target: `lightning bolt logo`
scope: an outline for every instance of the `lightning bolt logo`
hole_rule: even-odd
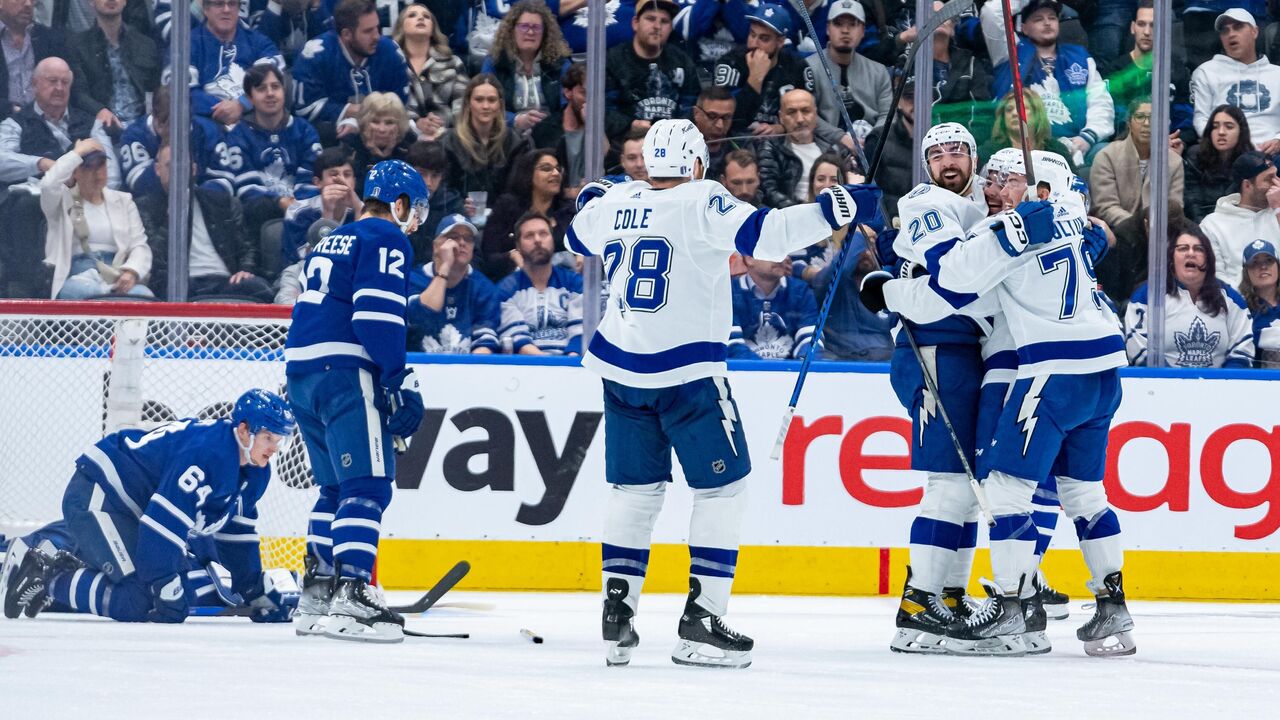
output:
[[[1017,422],[1021,423],[1024,436],[1023,456],[1025,457],[1029,449],[1029,445],[1039,418],[1035,415],[1041,399],[1040,394],[1049,376],[1037,376],[1033,380],[1031,385],[1022,400],[1018,414]]]
[[[924,434],[931,418],[935,417],[937,413],[937,398],[928,388],[927,383],[924,388],[921,406],[919,413],[919,445],[924,446]],[[938,379],[936,357],[937,347],[922,347],[921,355],[925,362],[925,366],[922,370],[929,373],[936,383]]]
[[[726,380],[722,377],[713,377],[719,396],[718,403],[722,413],[722,426],[734,455],[738,455],[734,438],[734,425],[738,420],[733,402],[730,398]]]

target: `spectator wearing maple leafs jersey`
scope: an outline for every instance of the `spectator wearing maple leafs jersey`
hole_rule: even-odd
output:
[[[498,350],[497,328],[500,316],[498,293],[492,282],[471,266],[477,229],[461,214],[446,217],[441,222],[434,243],[432,261],[412,270],[408,279],[410,291],[406,312],[409,349],[435,353],[462,354],[492,354]]]
[[[788,277],[792,272],[792,261],[771,262],[747,257],[744,261],[748,272],[733,282],[733,326],[730,334],[729,357],[761,359],[802,359],[808,351],[818,318],[818,308],[812,291],[804,281]]]
[[[551,355],[580,355],[582,324],[582,277],[567,267],[551,265],[554,246],[551,219],[543,213],[529,210],[515,223],[516,247],[520,260],[519,267],[496,286],[501,302],[501,324],[499,334],[505,348],[516,354]]]

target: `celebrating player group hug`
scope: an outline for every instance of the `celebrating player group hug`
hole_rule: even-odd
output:
[[[1018,655],[1049,652],[1046,617],[1065,617],[1066,598],[1052,589],[1037,568],[1060,506],[1075,525],[1096,600],[1094,615],[1076,633],[1091,656],[1135,653],[1123,589],[1120,529],[1102,485],[1108,426],[1121,398],[1117,369],[1127,363],[1118,320],[1097,288],[1093,267],[1111,243],[1110,230],[1089,216],[1085,185],[1053,155],[1004,150],[978,174],[975,141],[962,125],[932,127],[922,143],[929,181],[900,201],[901,232],[884,228],[875,184],[830,186],[812,203],[777,210],[752,208],[704,176],[709,162],[704,138],[689,120],[660,120],[649,129],[642,148],[650,180],[587,183],[565,239],[575,254],[601,257],[608,284],[607,308],[582,361],[603,378],[607,500],[602,548],[603,630],[607,665],[626,666],[640,645],[634,622],[649,561],[651,537],[672,473],[673,448],[693,494],[688,595],[671,658],[684,665],[742,668],[751,664],[754,640],[725,625],[752,460],[725,366],[731,322],[730,258],[734,253],[774,262],[830,237],[875,239],[882,271],[866,276],[860,296],[869,310],[899,313],[898,346],[890,368],[893,388],[912,418],[912,466],[929,477],[909,538],[911,563],[890,646],[895,652]],[[328,235],[308,257],[285,351],[288,401],[260,389],[243,394],[227,420],[185,421],[109,435],[81,454],[64,496],[63,519],[11,544],[0,579],[6,617],[33,617],[46,610],[91,613],[123,621],[181,622],[199,606],[240,607],[254,622],[292,622],[298,635],[376,642],[403,641],[405,624],[372,582],[382,516],[391,500],[397,450],[420,424],[424,401],[405,356],[406,269],[414,262],[407,238],[425,218],[428,191],[420,175],[393,159],[377,164],[367,176],[362,217]],[[262,569],[254,527],[270,459],[297,428],[306,444],[320,492],[308,524],[306,570],[300,589],[291,573]],[[983,581],[988,599],[966,596],[980,517],[989,527],[993,581]]]

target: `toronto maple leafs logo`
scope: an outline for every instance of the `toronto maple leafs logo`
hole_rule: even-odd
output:
[[[427,336],[422,343],[422,349],[429,353],[454,354],[469,354],[471,349],[471,339],[464,336],[453,324],[448,324],[440,330],[435,337]]]
[[[617,20],[617,13],[621,4],[621,0],[607,0],[605,7],[607,18],[606,26],[616,24]],[[585,28],[587,27],[587,14],[588,10],[585,6],[578,10],[573,22],[574,26]]]
[[[280,194],[292,194],[293,179],[288,170],[290,162],[290,156],[284,148],[277,146],[270,146],[260,153],[258,166],[262,168],[263,182],[271,191]]]
[[[1262,113],[1269,110],[1271,104],[1270,89],[1252,79],[1246,79],[1232,85],[1228,91],[1226,102],[1238,108],[1247,114]]]
[[[786,333],[784,329],[780,331],[773,322],[766,321],[761,323],[760,327],[753,337],[747,339],[746,344],[760,357],[764,359],[786,359],[790,357],[794,342],[792,337]],[[777,315],[772,315],[771,318],[778,318],[778,324],[782,324]]]
[[[1212,367],[1215,353],[1220,341],[1221,333],[1217,331],[1209,332],[1206,325],[1200,317],[1194,317],[1188,332],[1175,332],[1175,341],[1178,352],[1177,366],[1189,368]]]
[[[1078,63],[1073,62],[1071,66],[1065,69],[1066,76],[1070,83],[1076,86],[1086,85],[1088,79],[1089,73],[1087,68],[1082,66]]]

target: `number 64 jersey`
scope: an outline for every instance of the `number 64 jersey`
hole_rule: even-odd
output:
[[[832,231],[818,204],[799,205],[780,210],[758,209],[734,199],[718,181],[698,180],[659,190],[642,181],[618,184],[577,213],[565,235],[569,249],[580,255],[601,255],[609,289],[609,302],[582,363],[605,378],[633,387],[646,388],[668,387],[704,377],[724,375],[732,317],[732,300],[728,259],[736,249],[741,255],[776,261],[831,235]]]
[[[301,273],[302,290],[295,304],[285,350],[287,374],[318,372],[332,367],[363,368],[387,378],[404,368],[406,351],[405,314],[408,290],[407,272],[413,261],[412,248],[400,227],[385,219],[371,217],[336,228],[308,254]]]

